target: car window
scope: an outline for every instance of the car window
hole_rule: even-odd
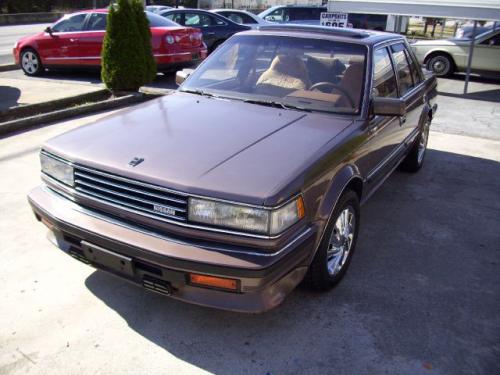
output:
[[[480,43],[483,45],[496,46],[500,46],[500,33],[497,34],[487,39]]]
[[[87,29],[93,31],[104,31],[106,30],[107,18],[107,14],[101,13],[93,13],[90,17],[88,22]]]
[[[149,22],[150,27],[174,27],[179,25],[166,18],[160,15],[152,13],[153,12],[145,12]]]
[[[198,27],[204,27],[211,26],[212,24],[212,18],[204,14],[194,13],[185,13],[185,26]]]
[[[410,68],[405,51],[404,44],[398,44],[391,46],[392,54],[394,61],[399,82],[400,97],[408,92],[414,86]]]
[[[387,48],[377,49],[374,53],[373,66],[373,78],[372,95],[379,97],[397,97],[397,84],[395,75],[389,53]]]
[[[229,12],[223,12],[220,14],[227,18],[236,23],[241,24],[256,24],[257,22],[251,17],[243,13]]]
[[[163,16],[165,17],[169,20],[174,22],[178,24],[183,24],[182,19],[182,13],[167,13]]]
[[[198,67],[188,79],[181,89],[207,92],[217,96],[242,100],[262,101],[265,105],[273,102],[286,106],[297,107],[305,110],[355,114],[360,112],[365,73],[366,46],[358,44],[327,40],[280,36],[258,35],[237,35],[222,44],[205,63]]]
[[[405,54],[409,63],[413,81],[413,83],[415,86],[419,84],[422,81],[420,71],[421,73],[421,69],[420,67],[417,63],[415,58],[413,57],[411,52],[405,46]]]
[[[269,21],[280,22],[285,22],[289,20],[288,17],[288,13],[286,8],[279,8],[270,13],[269,15],[265,16],[265,19]]]
[[[53,26],[52,27],[52,32],[74,32],[83,30],[84,23],[87,13],[84,13],[71,16],[67,16],[62,19]]]
[[[217,17],[209,16],[208,16],[211,20],[212,25],[222,26],[227,24],[226,23]]]

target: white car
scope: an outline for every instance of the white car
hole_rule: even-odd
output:
[[[269,22],[250,12],[244,10],[228,9],[212,9],[211,12],[215,13],[227,18],[236,23],[245,25],[250,27],[255,28],[259,26],[269,25]]]

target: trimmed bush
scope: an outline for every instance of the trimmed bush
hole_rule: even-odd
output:
[[[107,88],[113,91],[136,91],[143,85],[152,81],[156,74],[156,66],[152,52],[150,27],[143,8],[142,0],[118,0],[117,6],[110,6],[107,18],[107,26],[102,51],[102,66],[101,77]]]

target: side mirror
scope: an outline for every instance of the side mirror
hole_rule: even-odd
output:
[[[52,37],[52,30],[50,26],[49,26],[45,28],[44,31],[45,32],[51,35]]]
[[[401,99],[397,98],[377,97],[373,97],[371,104],[371,111],[373,115],[392,116],[404,116],[406,113],[406,107],[405,102]]]
[[[176,72],[175,83],[179,86],[185,81],[194,70],[195,69],[184,69],[180,71],[178,71]]]

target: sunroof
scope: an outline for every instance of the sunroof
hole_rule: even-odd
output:
[[[310,25],[288,25],[270,25],[262,26],[258,27],[259,30],[263,30],[276,31],[283,30],[292,31],[290,30],[298,31],[313,32],[341,36],[355,38],[365,38],[371,36],[368,32],[361,30],[341,28],[326,27],[322,26]]]

